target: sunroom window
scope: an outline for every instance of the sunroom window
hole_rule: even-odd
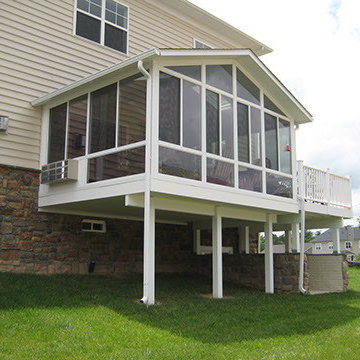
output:
[[[220,185],[289,198],[293,198],[293,183],[291,153],[291,123],[273,102],[266,98],[267,110],[264,95],[258,86],[242,71],[234,65],[225,64],[211,65],[174,65],[161,68],[159,84],[159,173]]]
[[[80,36],[119,51],[126,54],[127,53],[128,31],[128,18],[129,12],[128,7],[114,0],[77,0],[76,23],[76,28],[75,33]]]
[[[145,171],[145,145],[146,109],[146,80],[143,76],[138,74],[79,97],[51,109],[49,113],[49,130],[48,163],[66,159],[80,158],[84,156],[88,159],[88,183],[142,173]]]

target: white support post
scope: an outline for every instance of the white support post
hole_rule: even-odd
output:
[[[292,240],[291,248],[293,253],[299,253],[300,251],[300,240],[299,236],[300,228],[300,224],[298,223],[294,223],[296,224],[292,224],[292,233],[291,242]]]
[[[212,219],[212,249],[213,271],[213,298],[220,299],[223,297],[223,285],[222,262],[222,219],[217,210],[216,210],[215,214]]]
[[[150,192],[146,190],[145,194],[144,219],[144,239],[143,282],[143,295],[142,302],[147,305],[155,305],[155,208],[151,202],[150,197]]]
[[[339,253],[341,252],[340,245],[340,229],[338,228],[332,228],[331,230],[332,234],[333,246],[333,253]]]
[[[285,253],[289,253],[291,252],[292,238],[292,231],[290,230],[286,230],[285,233]]]
[[[240,226],[238,227],[239,241],[239,253],[244,253],[249,254],[250,250],[249,235],[249,226]]]
[[[194,248],[194,254],[195,252],[198,256],[200,254],[201,238],[201,230],[197,228],[194,228],[193,232]]]
[[[265,292],[269,294],[274,294],[274,279],[273,256],[273,237],[272,233],[273,229],[273,220],[271,215],[267,215],[267,220],[265,224],[265,281]]]

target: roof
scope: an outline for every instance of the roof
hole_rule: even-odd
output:
[[[360,230],[359,228],[349,227],[342,227],[344,228],[340,228],[340,241],[345,241],[350,240],[348,236],[349,229],[353,229],[354,231],[354,240],[360,240]],[[328,230],[324,232],[316,237],[310,242],[314,243],[327,242],[333,241],[332,234],[332,229],[328,229]]]
[[[271,48],[231,25],[210,13],[190,2],[186,0],[145,0],[156,6],[156,5],[169,12],[174,12],[177,17],[181,14],[189,21],[197,23],[199,22],[208,27],[208,31],[218,33],[240,44],[244,47],[251,49],[256,55],[260,56],[272,52]]]
[[[190,58],[205,59],[206,57],[213,58],[223,58],[236,60],[263,88],[268,95],[275,99],[277,104],[289,117],[294,119],[296,125],[312,121],[312,116],[308,111],[282,83],[250,49],[152,49],[118,63],[55,91],[32,101],[32,106],[40,106],[52,101],[61,96],[68,95],[73,91],[87,93],[87,87],[95,81],[108,79],[113,82],[113,77],[119,71],[128,67],[136,67],[139,61],[150,61],[158,57],[179,58]]]

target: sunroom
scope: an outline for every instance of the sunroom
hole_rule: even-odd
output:
[[[144,302],[154,304],[154,281],[155,221],[173,221],[177,216],[187,222],[196,222],[199,217],[212,217],[213,297],[222,297],[222,218],[232,219],[249,231],[249,226],[259,227],[267,232],[266,269],[266,292],[274,292],[271,238],[273,226],[279,217],[289,215],[297,217],[299,212],[297,167],[295,149],[295,126],[312,121],[310,114],[250,50],[149,50],[34,101],[33,106],[43,105],[43,120],[41,150],[41,162],[42,168],[39,205],[41,211],[119,218],[144,219]]]

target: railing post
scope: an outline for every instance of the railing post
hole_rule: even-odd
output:
[[[330,170],[329,167],[326,171],[325,180],[325,200],[328,207],[330,207],[330,172],[329,174]]]
[[[298,176],[299,192],[299,196],[302,198],[304,198],[305,194],[305,186],[306,186],[304,174],[303,164],[303,160],[299,160],[298,163]]]

